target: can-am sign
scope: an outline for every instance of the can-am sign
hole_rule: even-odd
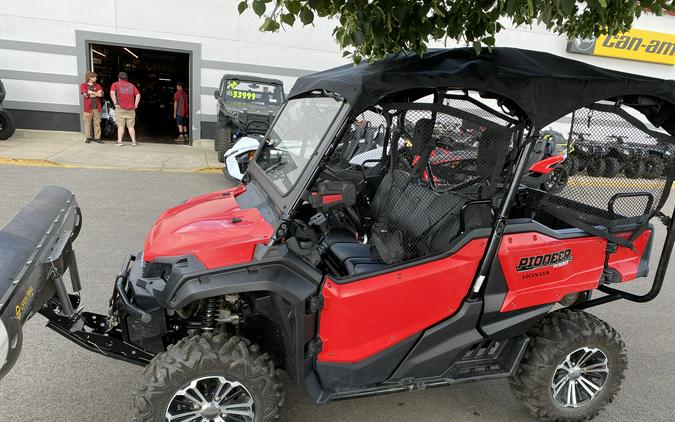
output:
[[[633,60],[675,65],[675,35],[673,34],[634,29],[625,33],[616,35],[603,35],[595,39],[575,39],[568,42],[567,52],[598,56],[610,57]]]

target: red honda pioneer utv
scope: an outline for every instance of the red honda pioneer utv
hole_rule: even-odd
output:
[[[73,194],[57,187],[46,188],[0,232],[0,376],[10,370],[20,352],[22,324],[37,312],[48,318],[48,327],[91,351],[146,367],[132,396],[137,421],[270,421],[280,418],[284,395],[277,369],[282,367],[315,403],[509,376],[516,396],[542,421],[589,420],[611,401],[619,389],[626,364],[626,346],[612,326],[581,310],[619,299],[645,303],[659,294],[673,247],[673,219],[660,213],[672,186],[673,164],[662,178],[627,182],[576,173],[560,189],[545,191],[520,183],[541,128],[574,112],[570,133],[592,133],[612,143],[609,132],[669,145],[675,132],[675,83],[615,72],[539,52],[500,48],[477,56],[472,49],[436,50],[419,57],[401,55],[379,63],[338,68],[299,79],[269,131],[240,187],[195,197],[161,215],[147,237],[143,251],[127,258],[113,284],[109,316],[82,311],[77,293],[81,288],[73,245],[83,221]],[[618,285],[647,275],[654,228],[659,221],[667,226],[667,235],[651,291],[641,296],[623,292]],[[364,156],[361,125],[368,121],[381,137]],[[74,293],[68,294],[63,279],[68,273]],[[649,130],[646,119],[666,132]],[[468,135],[461,127],[481,128]]]

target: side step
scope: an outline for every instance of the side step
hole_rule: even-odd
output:
[[[522,335],[522,336],[505,340],[500,342],[495,340],[487,340],[472,347],[464,356],[461,360],[452,365],[446,376],[453,379],[457,382],[464,380],[471,380],[495,378],[513,375],[523,355],[529,340],[528,336]]]
[[[394,383],[387,383],[369,387],[339,392],[330,397],[329,401],[341,400],[422,389],[445,386],[458,383],[508,377],[514,374],[524,354],[529,342],[529,337],[522,335],[501,341],[491,340],[486,340],[471,347],[462,358],[451,366],[443,377],[422,379],[407,379]]]

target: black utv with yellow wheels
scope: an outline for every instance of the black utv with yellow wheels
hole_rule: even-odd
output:
[[[224,153],[232,147],[236,140],[244,136],[257,135],[264,135],[271,124],[285,98],[283,83],[279,80],[262,78],[253,76],[225,74],[221,80],[219,89],[214,92],[214,96],[218,103],[218,115],[214,143],[214,147],[218,154],[218,162],[224,162]]]

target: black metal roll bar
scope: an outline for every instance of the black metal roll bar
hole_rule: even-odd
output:
[[[535,141],[538,136],[538,130],[532,126],[529,130],[522,147],[523,149],[518,157],[516,167],[506,194],[501,202],[500,207],[494,222],[492,230],[488,239],[488,244],[472,286],[469,296],[469,300],[475,300],[480,296],[480,292],[488,275],[495,256],[499,248],[507,222],[508,214],[520,185],[520,182],[527,169],[527,162],[534,145]]]

